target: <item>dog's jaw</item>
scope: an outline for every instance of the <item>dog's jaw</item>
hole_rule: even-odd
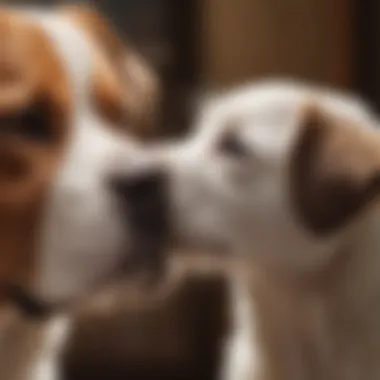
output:
[[[102,130],[103,125],[97,125],[96,120],[87,119],[80,122],[71,148],[53,186],[46,205],[42,228],[40,257],[35,278],[36,282],[34,288],[35,294],[52,303],[68,301],[74,297],[79,297],[97,285],[101,284],[103,279],[113,274],[125,258],[128,239],[128,228],[120,210],[120,206],[107,185],[107,161],[120,146]]]

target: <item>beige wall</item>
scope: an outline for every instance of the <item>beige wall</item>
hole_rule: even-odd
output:
[[[350,45],[350,0],[204,0],[202,26],[200,35],[202,78],[205,83],[212,86],[233,84],[251,77],[259,77],[267,75],[295,75],[344,87],[350,86],[352,79],[352,67]]]

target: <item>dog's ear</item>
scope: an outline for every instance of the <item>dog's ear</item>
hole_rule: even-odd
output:
[[[160,87],[158,79],[149,65],[130,45],[126,40],[121,38],[111,23],[96,10],[87,6],[68,5],[60,8],[62,14],[85,30],[96,46],[95,71],[92,84],[92,91],[96,105],[104,117],[119,125],[124,124],[132,128],[132,132],[140,136],[150,132],[160,100]]]
[[[299,135],[291,161],[291,195],[298,215],[305,226],[317,235],[326,235],[332,233],[350,222],[380,191],[380,137],[376,131],[349,121],[338,120],[324,113],[316,108],[310,108],[305,111]]]

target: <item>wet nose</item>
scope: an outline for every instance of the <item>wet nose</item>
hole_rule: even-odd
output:
[[[156,169],[146,170],[143,172],[131,173],[115,176],[112,180],[112,188],[119,197],[127,201],[144,202],[152,198],[156,198],[164,189],[165,183],[165,177],[163,171]]]
[[[165,254],[168,248],[169,238],[169,213],[168,190],[168,181],[166,173],[158,169],[154,169],[132,174],[131,173],[116,177],[112,182],[112,186],[127,219],[127,223],[132,239],[131,256],[128,265],[132,270],[139,269],[147,269],[154,273],[161,273],[165,265]]]

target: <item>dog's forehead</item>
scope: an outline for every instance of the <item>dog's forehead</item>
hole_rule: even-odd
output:
[[[74,24],[60,15],[47,11],[31,8],[23,12],[25,17],[36,23],[43,31],[47,40],[51,43],[51,47],[58,56],[64,67],[68,75],[74,98],[77,105],[81,105],[81,103],[86,102],[89,96],[90,80],[93,68],[93,64],[92,59],[93,55],[91,42],[83,32]]]
[[[287,125],[286,121],[291,121],[300,114],[300,110],[311,105],[315,105],[322,110],[338,117],[345,117],[357,121],[367,120],[370,116],[370,112],[361,100],[339,92],[325,88],[321,88],[288,82],[269,82],[264,84],[250,85],[230,92],[226,95],[215,97],[210,99],[206,106],[203,114],[207,116],[208,120],[220,125],[222,120],[227,120],[229,119],[239,121],[249,120],[271,124],[276,124]]]
[[[256,153],[274,153],[281,154],[285,152],[296,130],[297,123],[308,97],[306,93],[302,93],[291,88],[269,87],[254,86],[237,90],[213,99],[206,106],[201,117],[200,128],[203,139],[215,139],[227,132],[230,133],[231,129],[240,135],[242,139],[254,149]]]
[[[365,125],[372,121],[372,114],[360,100],[343,94],[336,91],[287,82],[268,82],[263,84],[249,85],[222,96],[211,98],[203,111],[200,126],[204,139],[207,135],[212,137],[223,134],[227,130],[234,128],[243,136],[244,140],[251,144],[257,150],[269,153],[286,154],[291,148],[301,126],[304,115],[311,106],[340,119],[345,119]]]
[[[34,77],[35,87],[39,86],[39,82],[43,82],[52,70],[61,71],[65,76],[76,109],[81,109],[83,102],[88,107],[91,76],[93,68],[93,47],[91,42],[84,32],[68,19],[49,9],[41,9],[34,7],[11,8],[4,6],[0,6],[0,32],[1,42],[0,47],[1,63],[9,67],[13,66],[12,71],[18,70],[21,75],[29,74]],[[54,88],[55,80],[49,82],[49,87]]]

